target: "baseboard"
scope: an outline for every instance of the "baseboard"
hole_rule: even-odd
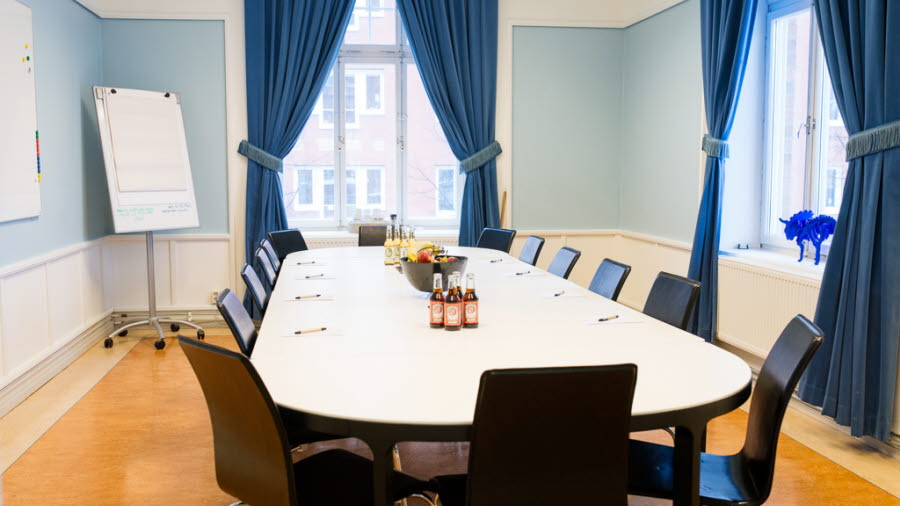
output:
[[[112,320],[109,314],[105,314],[100,319],[35,365],[11,381],[0,390],[0,418],[10,411],[71,364],[92,346],[105,337],[113,329]]]

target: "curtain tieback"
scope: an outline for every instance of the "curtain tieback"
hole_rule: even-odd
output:
[[[729,157],[729,146],[727,141],[715,138],[706,133],[702,140],[702,149],[709,157],[724,159]]]
[[[846,160],[848,161],[880,152],[893,148],[900,147],[900,121],[894,121],[880,126],[860,131],[849,136],[847,147]]]
[[[242,140],[237,151],[240,154],[266,168],[279,173],[283,172],[283,159],[275,156],[251,144],[247,140]]]
[[[500,144],[495,140],[486,147],[477,152],[471,156],[460,161],[460,165],[465,171],[467,173],[481,167],[498,156],[502,151]]]

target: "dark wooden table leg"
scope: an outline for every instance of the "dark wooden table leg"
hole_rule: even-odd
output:
[[[699,478],[701,445],[705,432],[704,424],[693,427],[676,427],[674,458],[674,476],[673,505],[678,506],[699,506]]]
[[[373,454],[373,504],[376,506],[393,506],[390,482],[393,470],[393,443],[385,442],[368,442]]]

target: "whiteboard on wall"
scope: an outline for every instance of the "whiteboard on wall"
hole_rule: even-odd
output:
[[[155,231],[199,227],[199,222],[183,121],[180,94],[172,92],[136,90],[120,88],[94,87],[94,94],[115,229],[116,233]]]
[[[0,222],[39,216],[41,212],[39,142],[36,109],[34,54],[32,35],[32,16],[31,9],[14,0],[0,0],[0,98],[0,174]]]

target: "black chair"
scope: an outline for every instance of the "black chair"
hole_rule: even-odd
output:
[[[217,308],[228,326],[236,341],[240,350],[245,356],[250,357],[254,348],[258,334],[252,318],[239,299],[231,290],[226,288],[220,294],[216,301]]]
[[[262,248],[258,248],[255,255],[259,264],[263,271],[270,291],[274,288],[277,278],[277,273],[273,266],[267,253]]]
[[[268,237],[280,261],[283,261],[288,254],[299,251],[304,251],[309,249],[301,233],[298,229],[288,229],[290,230],[273,231],[268,233]]]
[[[660,272],[650,290],[643,312],[647,315],[683,330],[687,329],[699,296],[701,283],[687,278],[664,272]]]
[[[255,304],[259,310],[261,315],[264,315],[269,301],[269,296],[261,281],[254,270],[248,264],[244,264],[240,272],[242,278]]]
[[[518,259],[533,266],[535,266],[546,239],[532,235],[526,239]]]
[[[580,251],[566,246],[560,249],[560,251],[555,255],[548,268],[548,272],[568,280],[568,278],[581,255]]]
[[[373,471],[371,460],[343,450],[328,450],[292,463],[288,436],[277,407],[250,361],[244,356],[219,347],[179,336],[179,342],[199,381],[207,403],[213,431],[217,482],[222,490],[247,504],[320,506],[327,505],[368,506],[373,503]],[[395,471],[390,479],[394,500],[422,493],[427,484],[411,476]]]
[[[726,456],[702,453],[700,461],[700,503],[710,505],[760,505],[767,500],[771,492],[779,433],[785,411],[798,381],[822,341],[822,331],[802,315],[797,315],[786,327],[770,352],[759,374],[752,397],[744,446],[738,454]],[[629,493],[671,499],[673,487],[673,447],[632,440],[630,447]]]
[[[606,258],[600,264],[588,288],[591,291],[611,300],[616,301],[631,270],[631,266],[614,261]]]
[[[369,246],[382,246],[384,245],[387,232],[387,225],[362,225],[359,227],[358,238],[358,246],[362,247]]]
[[[455,506],[585,504],[623,505],[627,503],[628,437],[637,367],[632,364],[605,366],[500,370],[486,371],[482,376],[475,410],[468,464],[468,475],[451,475],[435,477],[432,481],[444,506]]]
[[[265,251],[269,258],[275,270],[276,274],[280,271],[281,265],[281,261],[275,251],[272,245],[268,239],[261,239],[259,247]]]
[[[515,230],[492,228],[484,228],[477,242],[476,247],[493,249],[509,253],[511,247],[516,234]]]

